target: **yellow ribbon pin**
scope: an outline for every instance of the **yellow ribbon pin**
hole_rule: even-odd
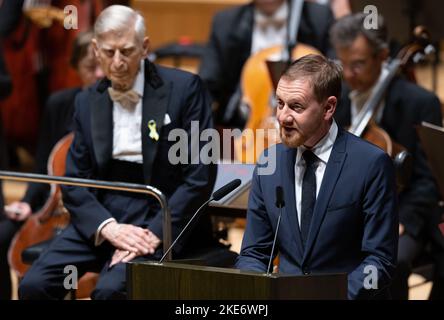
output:
[[[159,139],[159,135],[156,128],[156,122],[154,120],[150,120],[148,123],[148,127],[150,131],[149,136],[152,139],[156,141],[160,140]]]

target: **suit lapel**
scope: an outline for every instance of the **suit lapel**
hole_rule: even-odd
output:
[[[94,150],[94,154],[98,164],[99,172],[101,175],[106,169],[106,165],[111,157],[112,155],[113,130],[112,102],[109,96],[107,89],[111,84],[109,80],[105,78],[98,84],[97,89],[93,92],[93,96],[91,100],[91,131]]]
[[[152,168],[157,151],[158,145],[161,141],[150,138],[149,136],[150,130],[147,123],[154,119],[159,136],[163,125],[165,116],[167,110],[169,93],[170,91],[169,84],[162,81],[158,74],[155,66],[146,60],[145,63],[145,82],[142,109],[142,125],[141,129],[142,139],[143,166],[145,182],[151,184]]]
[[[289,223],[289,227],[296,243],[298,251],[297,253],[299,262],[302,259],[303,249],[297,213],[295,195],[295,183],[294,168],[296,157],[297,149],[284,147],[284,155],[281,159],[281,166],[282,170],[281,175],[281,179],[283,183],[283,189],[287,191],[284,193],[285,200],[285,214],[288,219]]]
[[[246,61],[249,57],[251,53],[252,38],[254,17],[254,9],[252,3],[246,6],[245,11],[242,11],[237,20],[238,22],[237,27],[233,29],[236,32],[231,32],[230,37],[233,44],[233,48],[237,48],[242,56],[241,59],[242,61]]]
[[[330,199],[343,166],[346,155],[345,146],[346,148],[346,135],[342,129],[338,128],[338,135],[334,144],[324,175],[320,190],[316,202],[310,227],[306,246],[304,254],[303,262],[306,260],[311,250],[319,231],[319,229],[325,216]]]

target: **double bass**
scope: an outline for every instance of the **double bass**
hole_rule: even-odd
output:
[[[280,142],[277,121],[275,117],[276,113],[276,103],[274,93],[276,85],[275,78],[279,77],[282,70],[292,61],[309,54],[321,54],[316,48],[302,43],[297,43],[297,35],[301,18],[304,1],[296,0],[292,0],[290,6],[288,24],[288,38],[286,44],[274,46],[260,51],[250,57],[244,65],[241,76],[242,104],[248,106],[249,110],[248,118],[242,136],[234,138],[234,155],[236,160],[242,163],[255,163],[259,155],[269,146]],[[274,73],[270,68],[273,66],[278,66],[278,70]]]

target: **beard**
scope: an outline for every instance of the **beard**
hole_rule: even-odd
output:
[[[292,148],[296,148],[304,144],[307,139],[301,132],[296,129],[294,129],[289,132],[283,127],[280,127],[280,135],[282,143],[284,143],[287,147]]]

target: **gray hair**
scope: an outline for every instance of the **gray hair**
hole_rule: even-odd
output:
[[[113,31],[122,31],[127,30],[128,26],[133,24],[136,32],[136,38],[142,42],[145,36],[145,24],[143,16],[138,12],[129,7],[120,5],[112,5],[103,10],[98,17],[95,23],[94,28],[94,37],[97,38],[101,35],[108,32]]]
[[[332,27],[330,31],[330,40],[333,46],[342,48],[350,46],[359,35],[363,35],[374,49],[374,54],[378,53],[382,50],[388,48],[388,34],[386,25],[385,25],[383,17],[379,15],[377,19],[377,25],[376,29],[366,28],[364,22],[366,18],[366,14],[362,13],[358,13],[356,14],[348,15],[338,20]]]

